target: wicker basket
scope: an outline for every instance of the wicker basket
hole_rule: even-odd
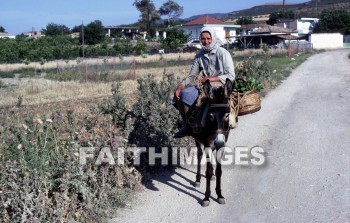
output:
[[[236,116],[241,116],[259,111],[261,109],[260,96],[259,92],[253,91],[248,91],[244,93],[234,92],[231,95],[231,101],[230,105],[232,110],[236,113]]]
[[[261,109],[260,96],[259,92],[249,91],[245,93],[242,93],[240,96],[239,105],[238,116],[240,116],[253,113],[258,111]]]

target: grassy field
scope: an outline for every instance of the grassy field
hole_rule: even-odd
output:
[[[125,81],[122,81],[122,91],[132,101],[132,96],[136,90],[138,78],[146,76],[150,74],[159,79],[165,74],[173,73],[176,77],[181,78],[186,76],[191,66],[191,62],[195,54],[193,53],[185,53],[186,54],[154,55],[146,58],[140,57],[136,58],[132,57],[120,59],[114,57],[117,68],[121,64],[128,64],[127,69],[122,69],[115,72],[110,72],[108,80],[100,81],[91,81],[87,82],[83,79],[86,75],[82,74],[82,79],[62,82],[48,79],[40,76],[39,69],[36,75],[21,75],[28,78],[10,78],[2,79],[2,87],[0,103],[0,107],[15,106],[18,102],[20,96],[22,105],[33,105],[46,104],[65,101],[76,101],[86,99],[96,99],[111,96],[110,90],[114,75],[121,75],[127,77]],[[23,64],[12,64],[0,65],[0,71],[7,73],[8,72],[12,74],[17,73],[22,74],[29,68],[33,69],[36,64],[32,63],[27,66]],[[253,55],[259,55],[264,51],[256,50],[254,51],[234,52],[234,60],[236,65],[246,58]],[[104,66],[103,59],[87,59],[86,63],[91,65],[100,67]],[[58,62],[50,62],[44,65],[46,69],[54,69]],[[285,55],[285,51],[271,51],[270,55]],[[64,62],[63,70],[64,66],[71,67],[74,62],[77,67],[76,61],[70,61],[67,63]],[[136,62],[134,74],[133,65],[134,59]],[[281,60],[288,60],[287,57],[281,57]],[[108,61],[113,62],[112,57]],[[281,70],[279,66],[276,70]],[[75,75],[80,77],[80,73]]]

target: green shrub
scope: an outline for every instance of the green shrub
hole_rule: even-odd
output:
[[[78,74],[74,72],[69,71],[65,71],[61,73],[52,73],[48,75],[48,78],[52,80],[63,81],[67,81],[78,80],[79,78]]]
[[[138,79],[138,93],[136,102],[131,110],[127,109],[125,102],[125,98],[119,90],[119,83],[112,86],[113,97],[101,104],[99,109],[103,114],[107,114],[111,115],[113,122],[119,127],[125,128],[129,146],[143,147],[147,147],[147,152],[141,155],[141,164],[138,168],[142,173],[147,175],[151,171],[155,171],[163,167],[157,161],[155,166],[150,166],[147,159],[149,147],[155,147],[155,151],[160,153],[163,147],[167,147],[170,151],[169,160],[171,156],[171,151],[174,146],[179,147],[183,145],[185,146],[189,144],[183,140],[174,140],[173,135],[177,130],[181,123],[179,113],[172,105],[171,101],[177,82],[172,75],[168,75],[164,74],[162,80],[158,82],[154,77],[150,75],[144,78]]]
[[[0,88],[2,88],[6,87],[6,84],[2,81],[0,79]]]
[[[236,75],[236,79],[243,79],[251,83],[248,85],[250,85],[254,88],[262,89],[263,88],[270,88],[272,85],[271,77],[271,73],[272,73],[270,65],[269,66],[270,57],[266,56],[262,58],[257,58],[253,56],[244,60],[238,65],[236,65],[235,69]],[[262,86],[259,85],[261,82]]]
[[[0,71],[0,78],[14,78],[15,76],[14,72]]]
[[[134,48],[134,50],[137,55],[141,55],[145,52],[147,52],[148,48],[146,44],[143,40],[138,40]]]
[[[97,157],[98,153],[102,147],[109,147],[118,146],[125,147],[121,132],[114,128],[110,120],[92,109],[90,114],[84,118],[76,117],[71,109],[64,113],[57,111],[52,112],[51,117],[34,118],[29,116],[19,119],[18,112],[31,113],[22,109],[11,108],[8,112],[0,112],[0,194],[0,219],[5,222],[100,222],[116,216],[116,208],[125,206],[130,198],[130,192],[140,180],[140,176],[134,168],[127,165],[110,165],[105,163],[101,165],[95,165],[94,160],[82,166],[79,161],[79,148],[92,145],[96,147],[94,157]],[[112,130],[114,136],[110,135]]]

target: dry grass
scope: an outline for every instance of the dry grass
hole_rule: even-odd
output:
[[[78,101],[82,99],[93,98],[101,98],[111,96],[111,86],[112,82],[87,82],[87,83],[75,81],[61,82],[38,78],[39,79],[29,79],[18,79],[18,85],[8,88],[1,93],[0,107],[17,105],[19,95],[23,98],[23,105],[33,105],[51,103],[63,101]],[[134,96],[137,89],[137,84],[136,80],[123,80],[121,90],[126,96],[130,96],[131,99],[133,94]],[[164,72],[164,68],[152,68],[150,69],[139,69],[136,73],[136,78],[145,77],[150,74],[155,76],[159,80]],[[167,70],[167,73],[174,73],[176,76],[183,77],[187,74],[190,66],[180,66],[178,67],[173,67]]]
[[[285,49],[277,49],[269,50],[266,52],[265,53],[263,49],[246,49],[248,50],[240,51],[234,51],[234,56],[243,57],[247,57],[257,55],[261,55],[267,53],[265,54],[272,55],[287,55],[287,50]],[[234,61],[234,58],[233,59]]]
[[[65,101],[81,101],[82,99],[103,98],[111,95],[111,90],[110,92],[112,82],[87,82],[87,83],[76,81],[59,82],[40,78],[30,79],[24,78],[22,79],[9,79],[10,82],[16,82],[15,86],[9,87],[1,92],[0,107],[12,106],[17,104],[19,95],[23,98],[22,105],[34,105],[60,102]],[[107,58],[109,62],[116,63],[132,63],[134,59],[139,63],[155,62],[162,60],[176,60],[178,59],[185,60],[194,58],[194,53],[183,53],[181,54],[169,54],[148,56],[147,58],[141,57]],[[181,78],[188,74],[191,64],[187,66],[164,67],[141,69],[136,69],[136,79],[150,75],[154,75],[158,80],[165,73],[172,73]],[[137,89],[137,84],[136,80],[126,80],[122,82],[122,91],[131,101]],[[52,61],[47,63],[42,67],[49,68],[60,66],[70,66],[77,65],[76,61],[72,60],[67,62],[63,61]],[[20,64],[4,64],[0,65],[0,70],[15,70],[25,66],[29,66],[33,67],[37,66],[34,62],[28,65]],[[88,64],[103,64],[104,57],[100,59],[87,59],[84,61]],[[134,71],[116,71],[117,74],[124,74],[126,75]]]
[[[14,105],[18,102],[18,98],[20,95],[23,99],[23,105],[33,105],[37,104],[54,102],[68,100],[77,100],[88,97],[101,97],[106,96],[110,94],[110,84],[104,83],[91,83],[67,82],[60,82],[52,81],[44,79],[22,79],[17,87],[12,87],[1,94],[0,106],[7,106]]]
[[[111,90],[110,92],[112,82],[87,82],[87,83],[75,81],[62,82],[54,81],[39,78],[37,79],[16,79],[18,82],[17,86],[9,87],[1,92],[0,107],[13,106],[17,104],[19,95],[23,98],[23,105],[34,105],[63,102],[66,101],[76,102],[84,100],[90,101],[94,104],[94,99],[98,99],[107,97],[111,95]],[[140,69],[136,69],[136,78],[147,77],[147,75],[154,75],[156,79],[160,79],[164,73],[174,73],[176,77],[184,78],[188,74],[191,64],[185,66],[163,67]],[[158,61],[161,59],[169,60],[184,59],[191,59],[194,57],[194,53],[185,53],[181,54],[152,55],[146,58],[140,57],[135,57],[138,63],[142,63]],[[124,93],[129,100],[128,104],[132,104],[136,94],[137,86],[136,80],[127,80],[122,82],[122,93]],[[247,50],[243,51],[235,51],[234,56],[246,57],[261,53],[263,50]],[[87,59],[86,63],[102,63],[104,59]],[[277,54],[286,53],[286,50],[269,50],[268,54]],[[7,66],[13,69],[17,66],[22,66],[23,64],[12,65],[0,65],[0,70]],[[125,57],[122,62],[132,62],[134,58],[132,57]],[[44,65],[47,66],[57,66],[56,62],[50,62]],[[114,58],[113,60],[120,61],[120,58]],[[130,71],[122,71],[126,74]],[[77,63],[72,61],[71,61],[68,63]]]
[[[106,59],[110,63],[118,64],[121,63],[129,63],[131,64],[134,60],[138,63],[142,63],[159,61],[160,59],[171,60],[175,60],[179,58],[179,57],[184,60],[186,59],[190,59],[194,58],[195,53],[173,53],[175,54],[150,55],[145,58],[141,56],[130,56],[121,58],[117,57],[112,57],[90,58],[85,58],[87,59],[80,58],[80,62],[78,64],[77,60],[66,60],[68,61],[62,60],[50,61],[41,66],[39,62],[33,62],[27,65],[23,63],[5,64],[0,64],[0,71],[10,71],[17,70],[23,68],[29,68],[46,69],[60,67],[60,68],[65,67],[75,66],[79,64],[96,65],[103,64]]]

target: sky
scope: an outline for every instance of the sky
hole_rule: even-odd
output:
[[[131,24],[137,22],[140,13],[133,4],[134,0],[0,0],[0,26],[4,27],[6,32],[16,35],[33,30],[40,31],[45,28],[49,23],[53,23],[66,26],[72,28],[77,25],[84,23],[85,25],[96,20],[100,20],[104,26],[114,26],[125,24]],[[283,2],[283,0],[227,0],[173,0],[185,8],[181,18],[187,18],[198,14],[215,13],[226,13],[249,8],[271,2]],[[168,0],[152,0],[157,10]],[[309,0],[286,0],[286,3],[299,3],[306,2]]]

